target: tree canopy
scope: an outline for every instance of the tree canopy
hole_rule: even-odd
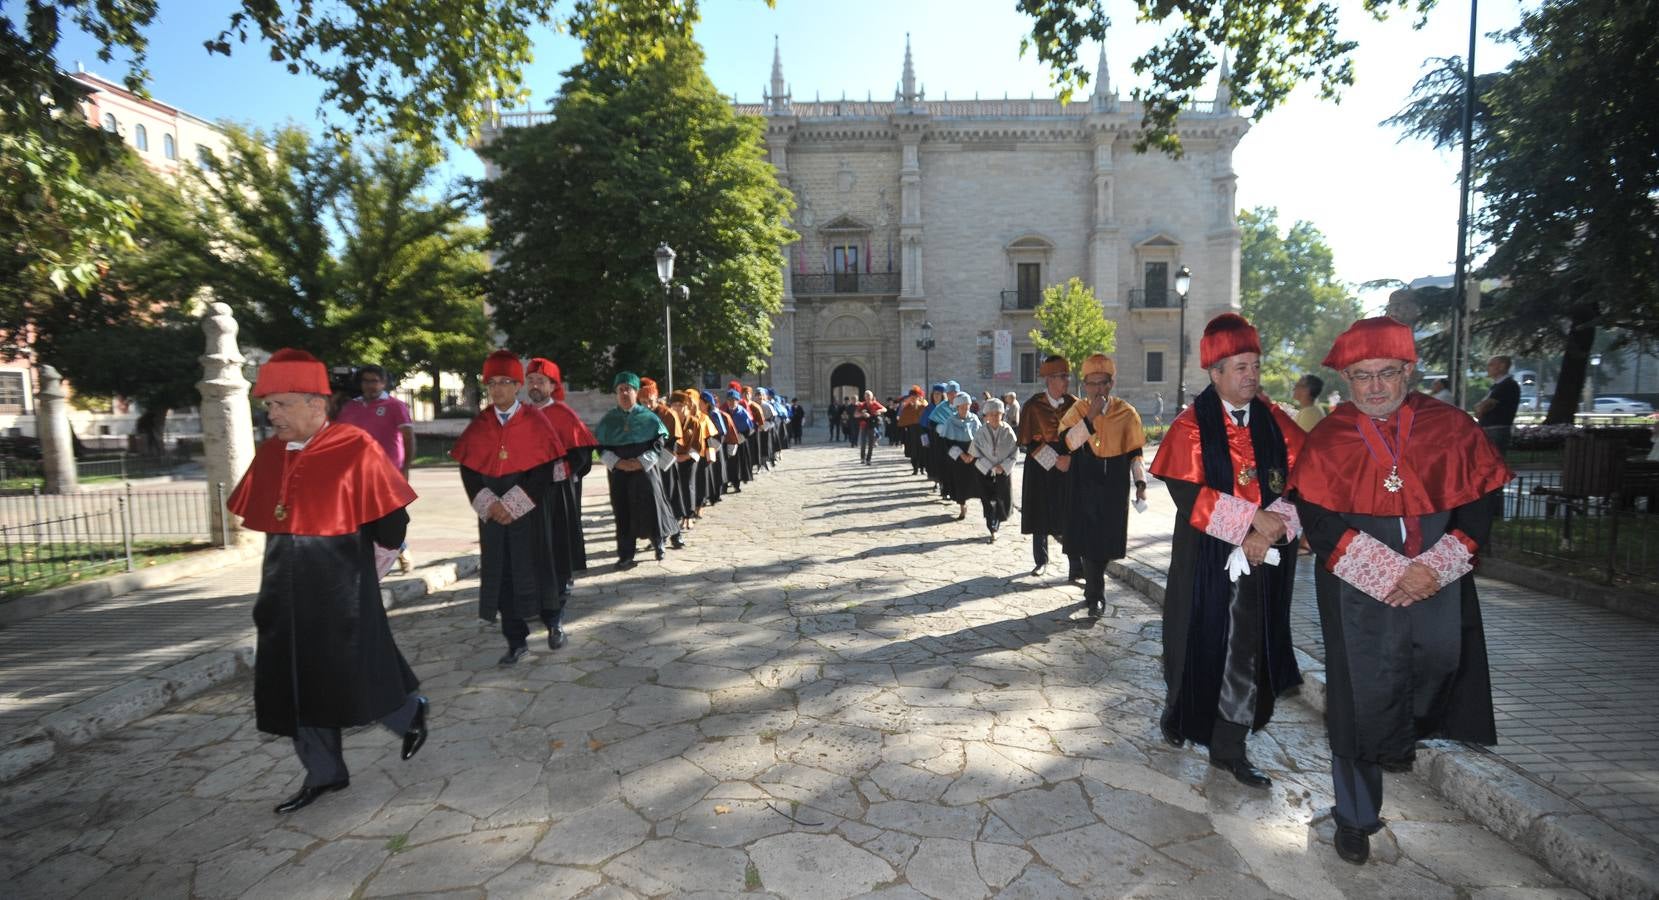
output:
[[[1547,422],[1570,422],[1583,389],[1597,330],[1615,329],[1632,336],[1653,335],[1659,327],[1659,127],[1651,111],[1659,106],[1659,47],[1651,37],[1659,27],[1659,0],[1553,0],[1523,15],[1521,26],[1506,35],[1522,52],[1506,70],[1477,78],[1471,188],[1482,198],[1472,224],[1488,255],[1477,274],[1502,281],[1505,286],[1486,295],[1472,327],[1513,354],[1560,353],[1562,366]],[[1460,140],[1455,124],[1463,100],[1462,60],[1443,60],[1419,82],[1411,104],[1390,122],[1443,148]]]
[[[553,357],[577,383],[607,385],[616,367],[658,372],[664,358],[663,289],[658,281],[653,254],[660,241],[676,251],[675,281],[690,288],[688,300],[674,302],[674,339],[677,371],[754,372],[769,352],[771,321],[782,303],[782,246],[797,237],[783,224],[791,201],[763,154],[763,122],[737,115],[704,73],[702,49],[690,38],[673,38],[666,53],[631,70],[586,61],[568,72],[550,124],[506,130],[482,151],[501,171],[482,188],[495,256],[491,298],[497,323],[517,351]]]
[[[484,260],[481,229],[468,223],[474,205],[469,191],[452,187],[433,194],[434,160],[418,150],[379,144],[351,149],[328,140],[314,141],[294,126],[269,135],[228,126],[226,156],[212,155],[190,182],[200,201],[194,219],[176,234],[180,251],[193,260],[214,298],[232,305],[248,343],[267,349],[302,347],[331,364],[373,361],[404,371],[442,367],[466,371],[489,350],[489,329],[483,313]]]
[[[1270,396],[1286,400],[1299,376],[1318,369],[1336,337],[1361,315],[1360,304],[1347,285],[1336,279],[1333,255],[1323,234],[1312,223],[1299,220],[1282,230],[1275,207],[1256,207],[1237,214],[1242,233],[1240,283],[1241,312],[1258,330],[1263,348],[1262,386]]]
[[[1044,289],[1043,299],[1034,312],[1035,318],[1041,327],[1028,332],[1036,350],[1044,356],[1055,355],[1066,358],[1073,371],[1080,371],[1084,359],[1095,353],[1112,354],[1115,350],[1116,323],[1107,319],[1092,290],[1077,276],[1064,283],[1051,285]]]
[[[1132,98],[1147,104],[1137,148],[1154,147],[1177,155],[1182,151],[1175,118],[1192,104],[1218,64],[1218,53],[1230,53],[1229,85],[1233,101],[1257,120],[1283,102],[1298,85],[1312,81],[1323,99],[1334,100],[1355,80],[1350,54],[1358,44],[1341,36],[1337,3],[1301,0],[1134,0],[1137,21],[1156,23],[1167,29],[1164,38],[1133,61],[1133,72],[1151,77],[1151,85],[1133,89]],[[1090,80],[1089,64],[1082,52],[1087,43],[1103,41],[1110,22],[1103,0],[1016,0],[1018,9],[1033,19],[1032,33],[1021,41],[1021,53],[1034,49],[1039,60],[1051,66],[1054,82],[1066,97]],[[1361,0],[1364,11],[1379,21],[1401,11],[1416,13],[1418,25],[1438,0]]]

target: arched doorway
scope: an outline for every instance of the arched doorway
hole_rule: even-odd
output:
[[[860,366],[850,362],[837,365],[831,373],[830,396],[837,401],[845,402],[849,399],[859,399],[867,386],[866,375]]]

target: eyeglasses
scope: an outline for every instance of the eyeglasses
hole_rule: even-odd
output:
[[[1386,384],[1393,384],[1399,382],[1405,373],[1405,369],[1397,367],[1391,367],[1377,372],[1359,371],[1350,370],[1346,374],[1353,384],[1363,386],[1368,385],[1375,379],[1379,379]]]
[[[510,386],[517,387],[517,382],[509,378],[498,378],[489,379],[486,383],[488,387],[501,387]]]
[[[1113,379],[1109,376],[1102,378],[1093,378],[1085,379],[1084,384],[1091,386],[1107,386],[1113,383]]]

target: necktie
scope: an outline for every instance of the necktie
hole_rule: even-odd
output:
[[[1247,410],[1232,410],[1232,415],[1235,419],[1240,427],[1244,427],[1246,425],[1245,418],[1246,420]]]

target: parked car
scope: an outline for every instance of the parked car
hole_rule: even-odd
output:
[[[1643,416],[1648,415],[1654,412],[1653,406],[1649,403],[1619,396],[1602,396],[1594,398],[1592,412],[1601,415],[1620,415]]]

